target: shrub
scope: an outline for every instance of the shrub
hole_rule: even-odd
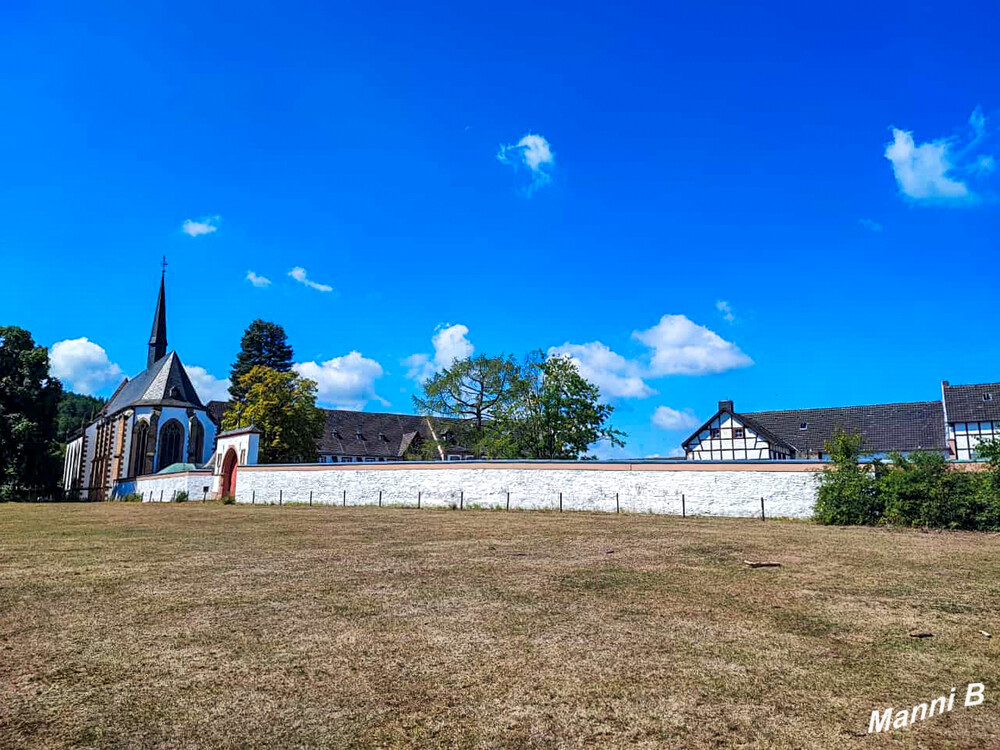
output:
[[[140,493],[132,492],[119,497],[118,500],[121,502],[142,502],[143,497]]]
[[[820,523],[869,525],[874,524],[977,530],[1000,530],[1000,449],[996,449],[997,458],[987,472],[970,472],[953,469],[941,454],[916,452],[905,457],[897,453],[891,454],[891,465],[876,461],[867,466],[859,464],[861,436],[838,433],[828,445],[833,465],[822,475],[814,516]],[[987,445],[986,452],[995,448]]]
[[[179,503],[188,501],[189,497],[187,491],[180,491],[174,496],[174,501]]]
[[[880,463],[869,466],[858,464],[863,440],[861,436],[848,434],[838,430],[826,447],[831,456],[832,466],[826,469],[821,476],[814,516],[820,523],[839,525],[867,525],[877,523],[883,515],[884,508],[877,493],[876,477],[883,467]]]
[[[234,495],[227,495],[221,498],[223,504],[235,504],[236,501]]]

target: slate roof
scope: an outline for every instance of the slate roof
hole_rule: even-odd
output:
[[[921,402],[777,411],[753,412],[742,415],[757,423],[795,448],[798,454],[826,452],[825,443],[831,439],[837,426],[846,432],[860,434],[864,437],[863,450],[870,453],[901,452],[920,450],[943,451],[947,449],[942,405],[940,401]],[[799,428],[803,422],[808,426],[804,429]]]
[[[952,386],[948,384],[943,384],[942,388],[945,407],[949,422],[1000,421],[1000,383],[978,384]],[[986,395],[990,396],[990,400],[983,400]]]
[[[326,414],[326,421],[322,435],[317,444],[317,451],[322,455],[374,457],[388,459],[402,459],[408,448],[420,439],[432,439],[431,423],[427,417],[414,415],[322,409]],[[222,415],[229,406],[228,402],[212,401],[207,405],[208,413],[220,424]],[[440,431],[456,420],[432,418],[439,438],[444,438]],[[453,453],[468,453],[463,448],[451,447]]]
[[[124,380],[103,408],[101,413],[110,416],[128,407],[139,406],[175,406],[183,408],[204,408],[188,375],[176,352],[171,352],[131,379]]]

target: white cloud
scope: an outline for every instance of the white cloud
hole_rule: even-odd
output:
[[[377,361],[363,357],[359,352],[352,350],[349,354],[331,359],[322,363],[308,362],[293,365],[293,370],[300,375],[317,382],[318,401],[336,408],[355,410],[362,410],[369,400],[375,400],[388,407],[390,403],[375,393],[375,381],[383,375],[383,368]]]
[[[555,164],[555,158],[549,143],[543,136],[529,133],[521,138],[517,144],[502,144],[495,157],[502,163],[511,166],[516,169],[526,168],[530,176],[530,182],[525,188],[525,193],[530,196],[535,190],[551,181],[551,170]]]
[[[898,129],[893,129],[894,141],[886,146],[885,157],[891,161],[900,191],[909,198],[919,201],[944,201],[969,198],[969,188],[961,181],[948,176],[955,166],[951,161],[950,144],[946,138],[916,145],[912,133]]]
[[[723,300],[716,301],[716,309],[721,313],[724,320],[731,323],[735,321],[736,317],[729,303]]]
[[[947,204],[958,204],[974,202],[980,197],[970,186],[970,182],[988,175],[996,168],[994,155],[981,152],[980,146],[993,136],[981,108],[977,107],[970,117],[965,135],[940,138],[917,145],[911,131],[893,128],[893,141],[886,146],[885,156],[891,163],[901,194],[916,202]]]
[[[210,401],[228,401],[230,397],[228,390],[231,382],[229,378],[219,379],[210,374],[205,368],[199,366],[185,365],[185,369],[201,401],[206,404]]]
[[[104,348],[86,338],[81,338],[56,342],[50,349],[50,372],[75,392],[92,395],[108,385],[116,384],[122,377],[121,367],[110,361]]]
[[[550,347],[548,355],[568,355],[577,367],[582,377],[599,387],[605,397],[643,398],[656,394],[654,390],[643,381],[641,365],[618,354],[601,342],[594,342],[583,344],[572,344],[567,342],[561,346]]]
[[[682,411],[676,410],[666,406],[658,406],[653,413],[651,420],[653,425],[665,430],[689,430],[698,427],[701,423],[690,409]]]
[[[271,280],[250,270],[247,271],[246,279],[254,286],[260,288],[266,287],[272,284]]]
[[[859,225],[873,232],[880,232],[884,229],[881,224],[871,219],[863,218],[858,220]]]
[[[419,382],[424,382],[435,374],[451,365],[454,361],[470,357],[474,351],[474,347],[467,337],[469,330],[465,325],[459,324],[452,325],[446,324],[438,327],[432,338],[433,355],[421,353],[411,355],[403,360],[403,364],[409,369],[406,376]]]
[[[658,324],[647,330],[634,332],[632,337],[652,349],[648,370],[649,376],[680,375],[700,375],[719,372],[752,365],[753,360],[732,343],[727,341],[706,327],[695,324],[684,315],[664,315]]]
[[[214,216],[204,217],[199,221],[188,219],[183,222],[182,231],[192,237],[213,233],[218,230],[218,226],[221,221],[221,216],[215,214]]]
[[[306,270],[302,267],[295,267],[288,272],[288,276],[309,287],[321,292],[329,292],[333,291],[333,287],[313,281],[308,279]]]

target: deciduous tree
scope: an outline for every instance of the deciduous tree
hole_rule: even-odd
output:
[[[325,412],[316,406],[316,383],[291,372],[283,372],[257,365],[240,378],[238,384],[241,397],[234,401],[222,418],[222,430],[229,430],[253,425],[261,430],[259,455],[261,463],[290,463],[315,461],[317,457],[316,443],[322,433],[325,422]]]
[[[0,327],[0,495],[3,499],[14,498],[23,489],[50,489],[56,486],[58,478],[58,448],[55,441],[57,411],[62,388],[60,381],[49,376],[49,361],[47,349],[36,345],[29,331],[16,327]]]

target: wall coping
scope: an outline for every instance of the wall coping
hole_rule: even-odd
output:
[[[469,469],[484,470],[510,470],[629,471],[762,471],[787,472],[818,472],[829,466],[827,462],[800,460],[774,461],[761,460],[735,461],[546,461],[503,460],[494,461],[465,461],[355,462],[351,463],[267,464],[239,466],[240,473],[262,471],[336,471],[453,470]]]
[[[175,477],[202,476],[212,476],[213,472],[209,469],[200,469],[191,471],[177,472],[166,474],[143,475],[136,477],[116,479],[116,483],[118,482],[137,481],[135,482],[154,480],[161,480]]]

